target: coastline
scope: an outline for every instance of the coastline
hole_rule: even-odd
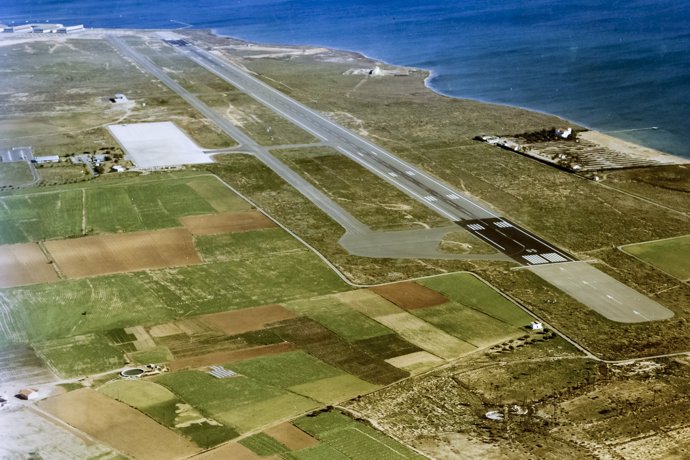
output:
[[[576,129],[584,129],[596,134],[596,138],[604,140],[610,138],[607,144],[612,144],[634,146],[630,149],[648,158],[660,158],[663,164],[685,164],[690,163],[690,159],[683,156],[666,152],[640,142],[627,139],[605,131],[601,131],[589,125],[585,122],[578,121],[567,118],[557,113],[553,113],[526,106],[510,104],[470,97],[460,97],[442,92],[432,85],[431,81],[437,74],[431,69],[396,64],[368,55],[363,52],[356,50],[334,48],[326,45],[258,42],[218,32],[216,29],[193,29],[200,32],[208,32],[217,38],[228,38],[239,42],[262,47],[273,47],[280,48],[291,47],[297,49],[326,49],[335,54],[353,55],[373,63],[411,71],[422,72],[426,74],[423,80],[425,88],[440,96],[456,100],[462,100],[475,102],[483,104],[522,110],[547,116],[555,117],[562,120],[569,126]],[[190,30],[188,29],[172,29],[172,31],[179,30]]]
[[[670,153],[657,149],[637,140],[620,136],[604,131],[600,131],[584,122],[567,118],[557,113],[549,112],[526,106],[504,103],[478,98],[451,95],[439,90],[432,84],[432,80],[437,76],[436,72],[428,68],[400,65],[375,57],[354,49],[346,49],[336,48],[325,45],[261,42],[251,40],[223,33],[215,28],[203,28],[185,27],[172,29],[168,28],[99,28],[86,28],[78,35],[103,34],[118,31],[122,33],[154,33],[167,32],[183,35],[191,33],[207,34],[218,39],[229,39],[241,44],[252,45],[258,48],[273,48],[303,50],[326,50],[336,55],[351,56],[356,59],[367,61],[375,65],[381,65],[413,72],[420,72],[424,74],[423,82],[424,88],[439,96],[460,101],[470,101],[485,105],[509,108],[557,118],[565,125],[578,129],[585,129],[593,132],[600,136],[611,138],[616,141],[610,143],[624,143],[639,147],[638,151],[646,151],[648,157],[663,156],[666,164],[685,164],[690,163],[690,154],[686,157],[682,155]],[[11,40],[17,43],[30,39],[36,39],[36,37],[16,36],[12,34],[1,34],[1,41]],[[64,35],[63,38],[76,38],[76,35]],[[1,46],[10,45],[6,43]]]

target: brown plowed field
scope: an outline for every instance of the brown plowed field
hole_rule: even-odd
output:
[[[176,360],[169,363],[168,366],[171,371],[175,371],[185,369],[207,367],[205,366],[227,364],[251,358],[262,356],[276,354],[291,351],[295,349],[294,345],[287,342],[277,344],[255,347],[246,349],[227,351],[223,351]]]
[[[38,245],[34,243],[28,243],[26,244],[0,245],[0,288],[48,282],[58,280],[57,274],[48,261]]]
[[[281,424],[265,430],[265,433],[272,437],[293,451],[317,445],[319,441],[295,426],[289,422],[285,422]]]
[[[206,452],[193,458],[196,460],[266,460],[280,459],[281,458],[276,456],[264,457],[260,456],[241,444],[235,443],[230,443]]]
[[[198,447],[176,433],[164,427],[142,413],[126,405],[88,388],[84,388],[42,401],[37,406],[81,431],[131,457],[144,459],[163,460],[185,458],[199,451]]]
[[[71,239],[48,241],[44,244],[65,276],[73,278],[123,272],[198,264],[202,262],[194,247],[192,235],[185,229],[177,228],[153,231],[102,235]]]
[[[399,283],[373,287],[369,289],[384,298],[398,306],[405,309],[414,309],[434,306],[446,303],[449,299],[433,290],[413,282],[403,282]]]
[[[241,232],[259,229],[270,228],[276,227],[276,224],[261,213],[257,211],[249,211],[245,212],[223,213],[205,215],[189,216],[179,218],[182,225],[195,235],[209,235],[233,232]]]
[[[275,304],[249,308],[236,311],[232,311],[206,315],[202,316],[203,322],[213,329],[220,331],[228,335],[235,335],[247,332],[263,329],[265,325],[274,322],[295,318],[296,316],[292,311],[288,310],[280,305]]]

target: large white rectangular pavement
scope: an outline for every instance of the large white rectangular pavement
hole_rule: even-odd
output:
[[[113,125],[107,127],[126,153],[128,157],[139,169],[153,169],[177,166],[187,164],[194,164],[213,163],[212,159],[172,122],[156,122],[152,123],[144,123]]]

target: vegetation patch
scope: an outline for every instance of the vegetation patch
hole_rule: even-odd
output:
[[[295,351],[272,356],[267,356],[234,363],[228,367],[236,372],[261,382],[265,384],[281,388],[287,388],[305,383],[337,376],[343,374],[343,372],[324,363],[302,351]]]
[[[108,343],[105,337],[99,334],[86,335],[35,343],[34,347],[39,355],[54,369],[63,377],[74,377],[99,373],[122,367],[124,363],[124,355],[123,350]]]
[[[323,326],[307,318],[300,318],[287,321],[275,328],[275,332],[286,341],[293,343],[313,356],[328,364],[373,384],[384,385],[408,376],[407,372],[400,370],[380,359],[369,354],[363,349],[354,344],[345,341]]]
[[[253,231],[206,236],[196,236],[195,243],[197,250],[205,262],[221,262],[242,259],[267,258],[288,253],[295,253],[309,251],[303,245],[281,229],[267,229]]]
[[[352,309],[344,303],[338,300],[338,295],[318,297],[286,303],[286,307],[301,315],[306,316],[318,322],[349,342],[391,334],[391,330],[372,320],[366,316]]]
[[[268,456],[276,454],[280,454],[288,451],[289,449],[284,445],[272,437],[262,432],[243,439],[239,441],[240,444],[248,448],[260,456]]]
[[[690,235],[676,238],[624,246],[622,249],[626,252],[643,260],[679,279],[685,281],[690,280]]]
[[[0,162],[0,190],[13,187],[29,184],[33,179],[30,165],[24,161],[20,161],[16,162]]]
[[[413,314],[442,330],[477,347],[483,347],[509,338],[524,334],[524,329],[502,322],[483,313],[465,306],[456,302],[450,302],[443,305],[423,309],[413,310]]]
[[[530,323],[534,319],[491,287],[474,276],[468,273],[460,273],[424,279],[420,283],[443,294],[453,300],[503,322],[518,327],[522,327]]]
[[[317,453],[322,454],[334,450],[341,454],[334,458],[371,458],[392,459],[396,458],[415,459],[424,458],[393,439],[363,423],[355,421],[338,411],[333,410],[329,411],[323,411],[299,418],[293,422],[296,426],[320,440],[321,444],[315,447],[309,448],[309,452],[302,456],[298,450],[293,458],[319,458]]]
[[[223,423],[236,429],[240,432],[245,432],[270,422],[306,411],[315,406],[313,401],[278,388],[269,386],[252,379],[242,376],[218,379],[205,372],[193,371],[182,371],[158,376],[154,381],[165,386],[200,411]]]
[[[335,404],[377,390],[379,386],[364,381],[354,376],[347,374],[343,374],[332,377],[318,380],[297,385],[292,386],[288,389],[293,392],[310,398],[325,404]]]

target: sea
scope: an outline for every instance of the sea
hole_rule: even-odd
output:
[[[576,123],[660,150],[690,158],[690,1],[684,0],[377,0],[184,0],[0,0],[0,23],[53,22],[115,28],[203,28],[221,34],[251,41],[322,46],[352,50],[389,63],[431,70],[428,86],[441,94],[528,108],[558,115]]]

